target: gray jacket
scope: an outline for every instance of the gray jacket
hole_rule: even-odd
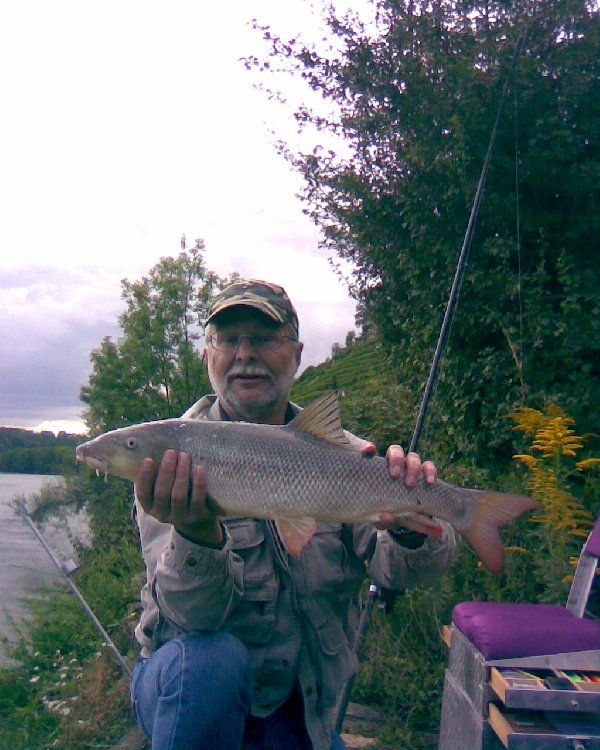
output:
[[[142,656],[148,656],[168,639],[184,634],[224,630],[238,637],[249,648],[255,676],[252,713],[260,717],[267,716],[285,701],[298,681],[304,700],[306,725],[315,750],[329,750],[335,702],[343,683],[357,671],[357,660],[351,647],[360,613],[360,588],[367,562],[369,574],[379,586],[395,589],[434,582],[448,567],[456,544],[451,527],[443,522],[444,532],[440,539],[428,538],[422,546],[413,550],[402,547],[389,533],[378,531],[371,525],[318,524],[317,532],[298,559],[290,557],[283,551],[272,522],[246,518],[224,518],[225,544],[221,550],[192,543],[177,533],[171,525],[162,523],[145,513],[136,500],[136,513],[148,580],[141,593],[143,613],[135,634],[142,647]],[[222,416],[215,396],[205,396],[185,413],[184,417],[217,420]]]

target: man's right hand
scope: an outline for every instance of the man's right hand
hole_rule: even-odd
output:
[[[199,544],[220,545],[224,539],[217,516],[206,507],[206,482],[203,467],[192,467],[189,455],[185,453],[178,454],[173,450],[167,450],[156,473],[154,460],[149,458],[144,459],[138,473],[135,485],[136,496],[144,511],[164,523],[171,523],[177,531],[192,541]]]

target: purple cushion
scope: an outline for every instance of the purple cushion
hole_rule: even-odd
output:
[[[551,605],[484,602],[466,602],[456,605],[451,619],[456,626],[478,649],[486,659],[512,658],[556,653],[581,651],[591,649],[600,649],[600,623],[589,619],[575,617],[563,607]]]

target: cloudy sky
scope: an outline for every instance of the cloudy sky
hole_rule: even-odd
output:
[[[258,90],[238,58],[261,49],[259,36],[247,24],[252,16],[289,35],[316,24],[308,0],[232,0],[228,2],[108,0],[102,3],[36,0],[3,4],[0,28],[0,93],[3,114],[0,124],[0,426],[79,429],[79,390],[89,377],[89,354],[105,335],[118,336],[117,317],[122,309],[120,279],[141,279],[162,256],[178,254],[181,235],[205,239],[207,267],[223,275],[233,272],[283,283],[298,308],[305,345],[305,365],[320,363],[354,326],[354,304],[318,246],[318,235],[295,196],[299,181],[273,149],[270,128],[293,132],[284,112],[275,110]]]

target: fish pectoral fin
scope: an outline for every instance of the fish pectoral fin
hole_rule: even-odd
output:
[[[314,534],[317,526],[315,519],[311,517],[304,517],[302,518],[281,518],[275,519],[275,523],[279,536],[284,547],[289,554],[295,557],[299,556]]]

